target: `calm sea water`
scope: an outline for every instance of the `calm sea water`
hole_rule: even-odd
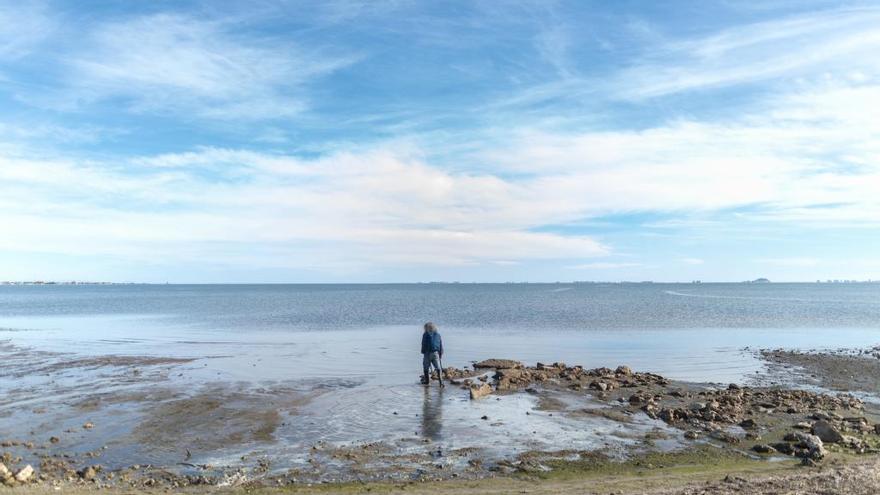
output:
[[[211,361],[223,375],[238,379],[305,377],[396,376],[398,380],[409,380],[417,366],[421,323],[431,320],[440,325],[448,350],[446,364],[461,366],[486,357],[509,357],[532,361],[564,360],[589,366],[627,364],[689,380],[735,380],[753,372],[760,364],[742,353],[742,347],[828,348],[872,345],[880,341],[880,284],[394,284],[388,285],[142,285],[114,286],[0,286],[0,339],[39,349],[94,353],[148,354],[199,357],[210,355],[230,356],[227,361]],[[243,355],[275,366],[244,366]]]
[[[880,284],[435,284],[401,285],[141,285],[119,286],[0,286],[0,317],[102,315],[140,315],[168,318],[180,324],[252,331],[264,329],[366,329],[379,326],[416,325],[428,320],[459,328],[540,330],[565,329],[584,331],[608,329],[701,328],[824,328],[861,327],[880,328]]]

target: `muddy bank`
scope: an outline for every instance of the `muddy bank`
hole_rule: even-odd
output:
[[[809,352],[780,349],[759,351],[760,356],[769,363],[772,369],[772,375],[793,381],[797,380],[832,390],[850,392],[859,391],[874,394],[880,394],[880,347],[857,350],[845,349],[823,352]]]
[[[26,368],[47,370],[37,386],[16,388],[0,419],[0,455],[11,476],[1,476],[9,486],[152,488],[303,486],[316,483],[325,484],[479,480],[498,476],[546,479],[552,475],[623,476],[657,467],[692,466],[705,473],[718,466],[786,464],[825,469],[842,460],[870,458],[880,452],[880,416],[872,404],[849,395],[771,386],[713,385],[677,381],[624,366],[591,368],[557,362],[528,364],[504,358],[476,362],[468,368],[446,368],[447,388],[417,386],[417,375],[404,385],[372,384],[355,378],[255,383],[187,380],[190,375],[214,377],[203,360],[119,359],[112,356],[83,358],[61,355],[29,355],[21,349],[8,349]],[[30,465],[33,471],[20,481],[14,478]]]

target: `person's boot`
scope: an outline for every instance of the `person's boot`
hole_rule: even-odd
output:
[[[429,385],[429,379],[424,375],[423,375],[420,380],[421,384],[425,385]]]

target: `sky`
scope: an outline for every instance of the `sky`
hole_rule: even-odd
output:
[[[80,280],[197,283],[646,280],[689,281],[880,279],[880,3],[816,1],[412,1],[404,0],[71,2],[0,0],[0,280]]]

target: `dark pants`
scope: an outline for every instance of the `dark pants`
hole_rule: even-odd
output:
[[[440,381],[442,384],[442,371],[440,366],[439,357],[439,353],[433,352],[423,354],[423,368],[425,380],[425,384],[430,382],[430,373],[432,364],[435,370],[437,370]]]

